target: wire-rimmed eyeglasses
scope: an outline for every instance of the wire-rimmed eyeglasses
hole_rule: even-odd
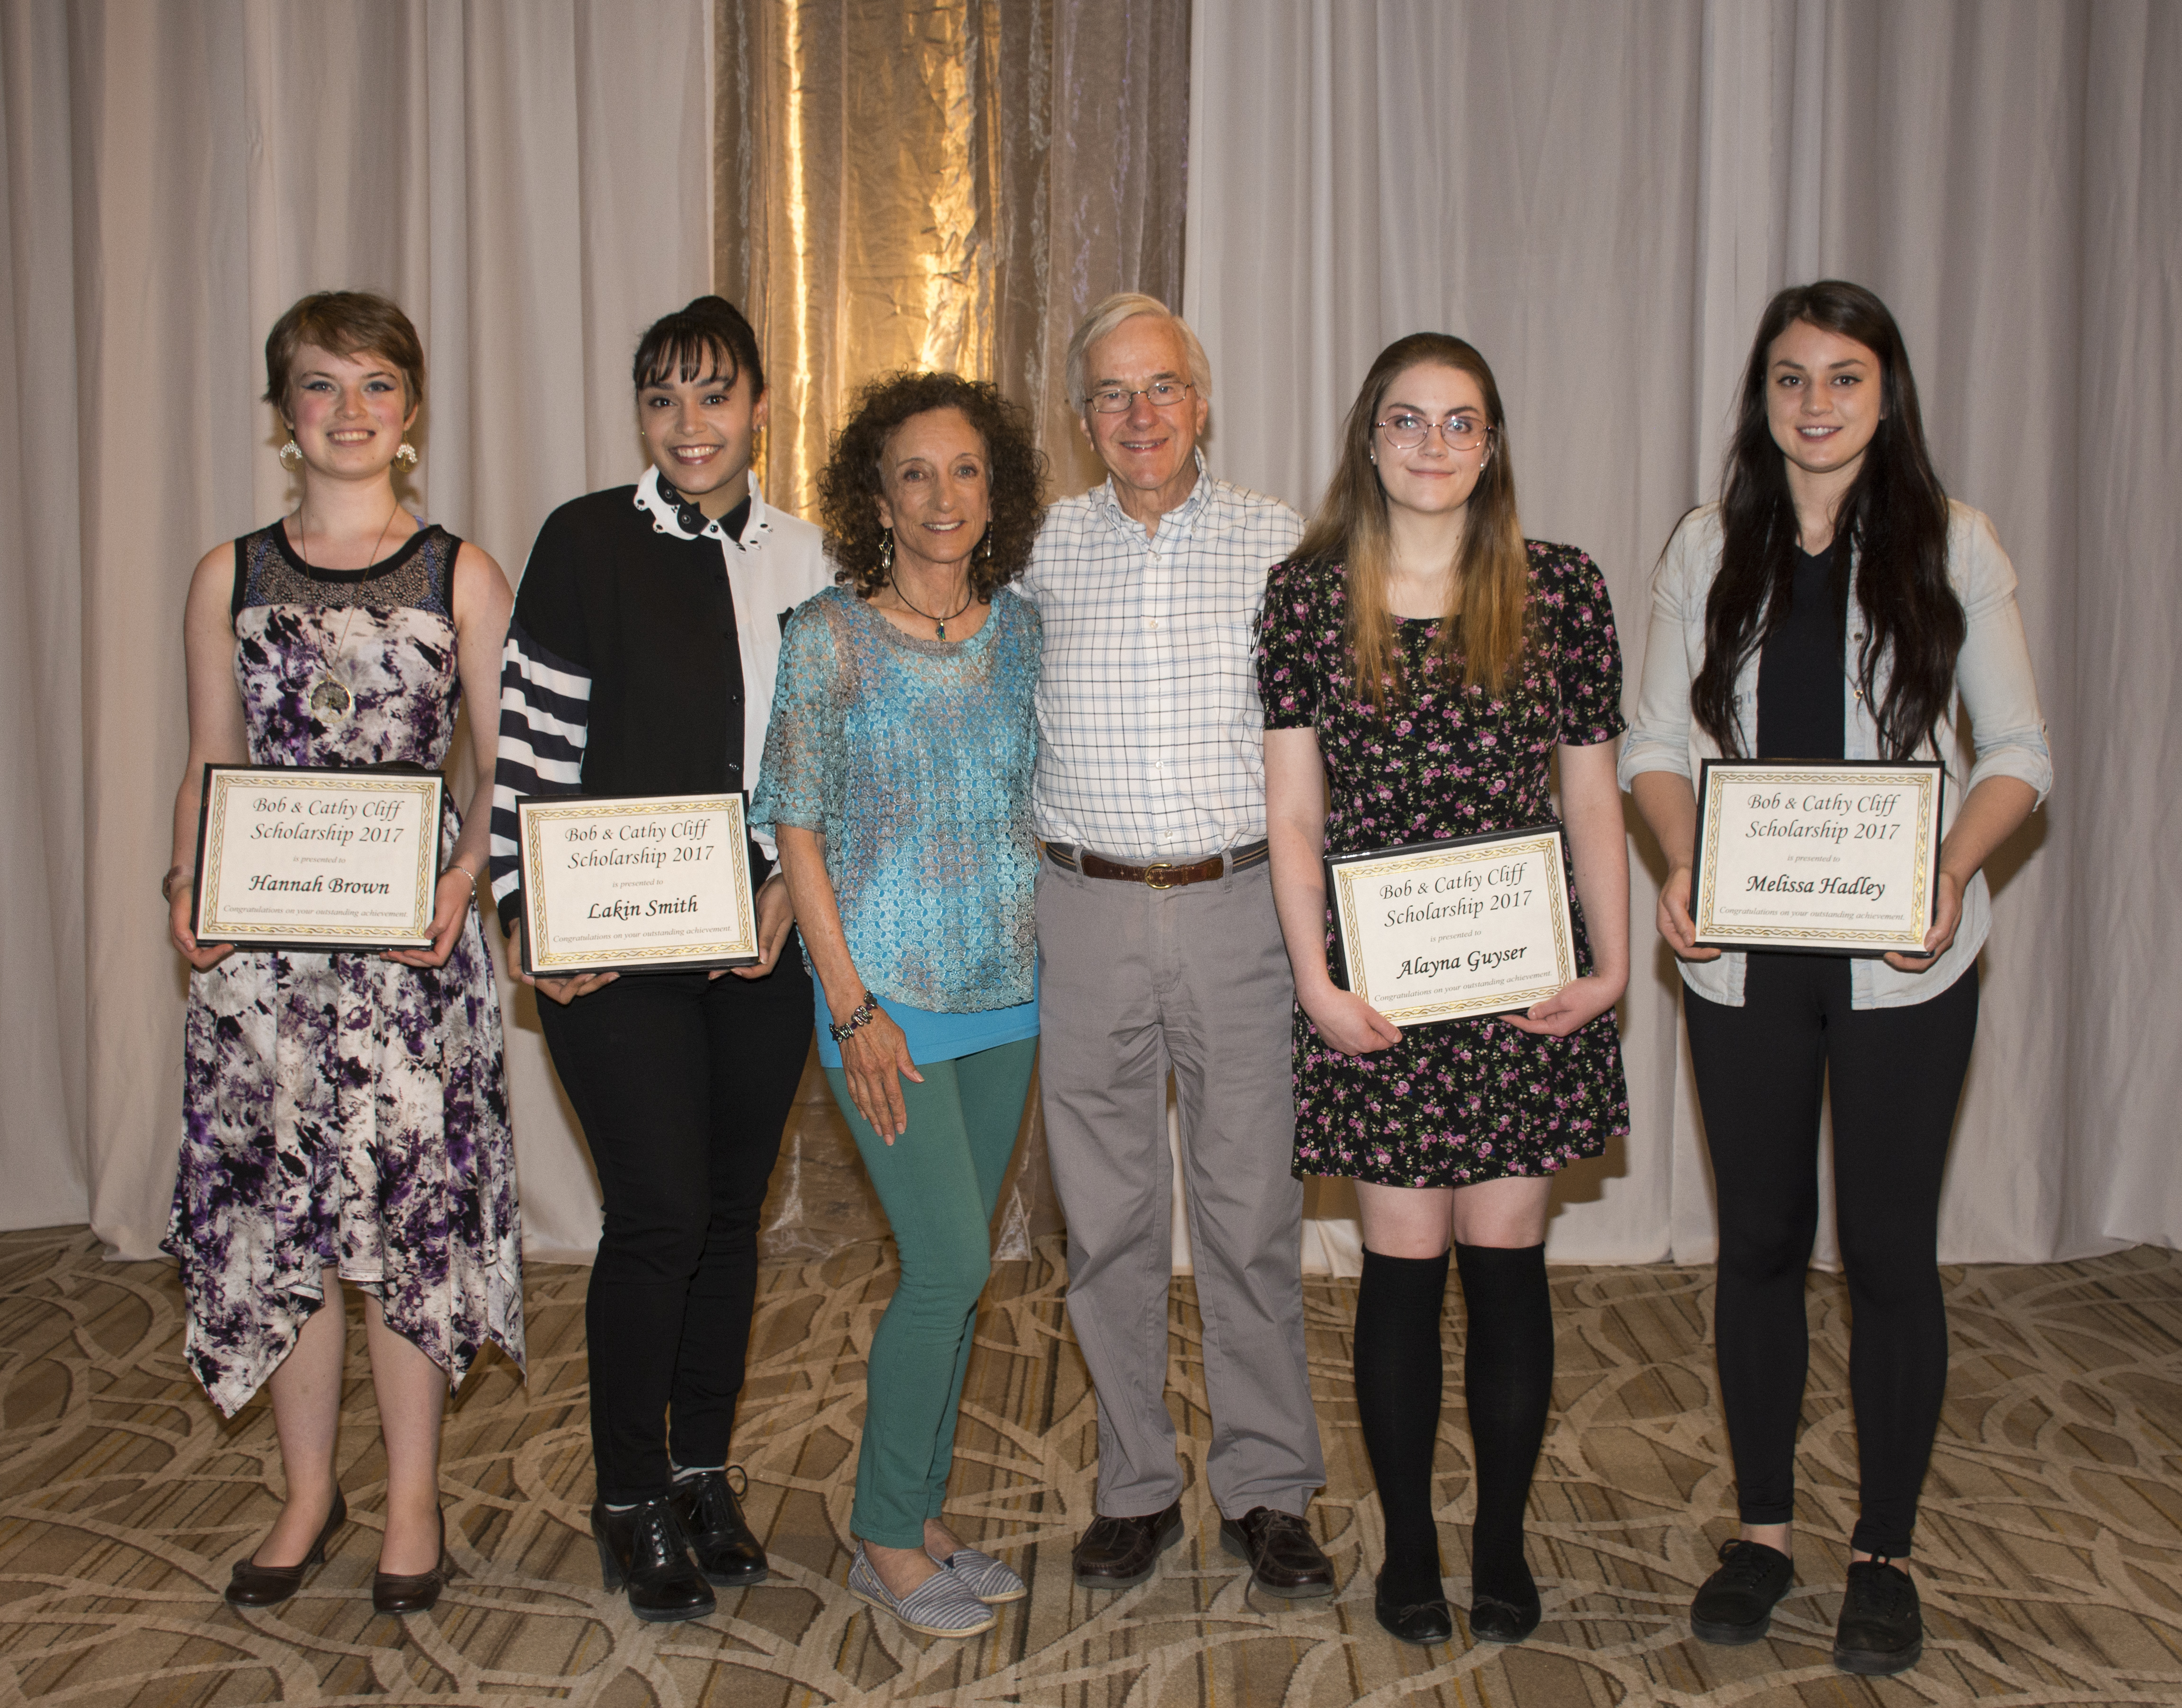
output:
[[[1094,413],[1114,414],[1127,412],[1137,395],[1146,396],[1155,408],[1168,407],[1181,402],[1193,388],[1192,382],[1160,379],[1145,387],[1133,389],[1111,384],[1092,391],[1086,399],[1087,407]]]
[[[1475,416],[1453,412],[1437,423],[1414,412],[1399,411],[1373,424],[1395,449],[1413,450],[1423,445],[1436,426],[1449,450],[1465,451],[1476,448],[1489,438],[1492,429]]]

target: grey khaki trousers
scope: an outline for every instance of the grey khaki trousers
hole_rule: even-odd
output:
[[[1326,1478],[1317,1424],[1309,1389],[1299,1269],[1302,1186],[1293,1176],[1292,977],[1274,909],[1266,862],[1213,881],[1167,891],[1082,876],[1042,858],[1036,887],[1040,970],[1040,1079],[1048,1148],[1069,1235],[1069,1318],[1095,1387],[1099,1426],[1098,1512],[1122,1517],[1156,1514],[1179,1496],[1183,1484],[1166,1399],[1172,1176],[1166,1110],[1166,1073],[1176,1075],[1185,1194],[1204,1332],[1203,1359],[1213,1431],[1205,1479],[1222,1515],[1238,1518],[1260,1505],[1300,1515]]]

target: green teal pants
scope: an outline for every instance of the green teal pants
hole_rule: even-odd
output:
[[[908,1128],[889,1147],[855,1109],[841,1070],[824,1070],[892,1225],[900,1258],[901,1280],[873,1335],[868,1362],[867,1413],[858,1463],[851,1528],[856,1536],[884,1547],[921,1548],[925,1520],[939,1516],[944,1504],[958,1409],[972,1340],[977,1306],[990,1271],[990,1222],[1020,1125],[1038,1044],[1030,1038],[949,1061],[921,1065],[924,1083],[902,1081]]]

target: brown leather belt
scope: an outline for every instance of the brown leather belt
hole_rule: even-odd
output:
[[[1215,855],[1188,865],[1158,860],[1140,865],[1116,862],[1068,844],[1045,843],[1045,854],[1064,868],[1094,878],[1142,883],[1155,890],[1166,890],[1219,879],[1230,871],[1243,871],[1267,859],[1268,844],[1262,840],[1235,848],[1229,856]]]

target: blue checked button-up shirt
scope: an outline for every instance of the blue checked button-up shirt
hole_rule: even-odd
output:
[[[1287,505],[1210,477],[1199,456],[1198,483],[1183,504],[1163,516],[1152,536],[1124,513],[1109,483],[1051,506],[1018,591],[1038,607],[1044,627],[1043,668],[1036,697],[1038,743],[1031,803],[1037,836],[1131,861],[1193,860],[1265,836],[1263,716],[1255,677],[1256,629],[1268,568],[1291,554],[1302,536],[1302,519]]]

